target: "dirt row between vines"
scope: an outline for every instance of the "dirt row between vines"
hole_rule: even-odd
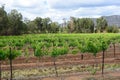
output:
[[[41,62],[37,62],[39,61],[35,62],[21,63],[13,64],[13,68],[14,70],[17,69],[24,69],[28,68],[26,69],[31,68],[37,68],[38,66],[41,67],[48,67],[53,66],[53,62],[51,61],[43,62],[45,61]],[[91,65],[95,64],[95,59],[85,60],[75,59],[73,60],[57,60],[56,63],[57,66],[73,65],[87,65],[87,64]],[[120,61],[120,57],[119,55],[116,56],[119,56],[119,58],[105,58],[105,63],[118,63],[119,65]],[[2,69],[5,70],[9,70],[9,65],[2,65]],[[99,64],[102,63],[102,59],[98,58],[97,60],[96,58],[96,62]]]

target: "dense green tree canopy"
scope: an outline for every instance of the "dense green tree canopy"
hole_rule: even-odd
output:
[[[7,30],[7,28],[6,30],[7,26],[8,20],[6,10],[5,12],[4,7],[3,5],[0,9],[0,34],[6,34]]]
[[[102,17],[101,17],[97,19],[97,31],[100,32],[104,32],[107,28],[108,25],[106,20]]]

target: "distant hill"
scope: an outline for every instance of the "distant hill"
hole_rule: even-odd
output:
[[[113,15],[111,16],[101,16],[104,17],[107,21],[109,26],[116,25],[118,27],[120,27],[120,15]],[[96,18],[92,18],[92,19],[94,22],[96,26]]]
[[[102,16],[107,20],[108,24],[109,25],[115,25],[119,27],[120,27],[120,15],[113,15],[111,16]]]

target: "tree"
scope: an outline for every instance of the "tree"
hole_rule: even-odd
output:
[[[102,18],[104,17],[99,17],[101,18],[98,18],[96,22],[97,22],[97,31],[100,32],[104,32],[107,28],[108,24],[106,20],[107,19]]]
[[[69,33],[73,33],[75,29],[76,25],[76,18],[74,17],[70,17],[70,21],[68,21],[68,31]]]
[[[47,30],[48,30],[49,33],[57,33],[59,30],[59,24],[56,22],[51,22]]]
[[[12,9],[10,13],[8,13],[8,19],[9,23],[8,21],[9,30],[9,34],[15,35],[19,35],[22,34],[23,30],[23,23],[22,18],[22,14],[18,12],[18,11],[14,9],[13,11]]]
[[[46,19],[45,17],[42,21],[43,25],[42,30],[42,32],[47,33],[49,28],[50,22],[51,24],[51,20],[48,16]]]
[[[88,33],[93,33],[94,31],[94,22],[89,18],[80,18],[82,19],[78,18],[77,21],[77,31],[76,29],[77,32]]]
[[[43,24],[42,20],[44,20],[40,17],[36,17],[34,20],[35,25],[36,24],[38,31],[42,32],[43,30]],[[34,27],[33,25],[32,27]]]
[[[110,33],[118,33],[119,32],[119,28],[116,26],[115,25],[107,27],[107,32]]]
[[[61,19],[63,20],[63,23],[59,24],[60,25],[59,29],[59,33],[63,32],[61,33],[67,33],[68,31],[68,21],[67,23],[66,18]],[[69,24],[69,26],[70,26],[70,25]]]
[[[3,5],[0,9],[0,35],[7,35],[7,31],[8,25],[7,27],[8,20],[7,13],[4,9],[4,7]]]
[[[27,27],[27,32],[30,33],[39,33],[39,30],[37,24],[36,25],[35,21],[29,21],[26,23]]]
[[[23,26],[21,33],[22,34],[26,34],[28,32],[28,28],[26,23],[22,22],[22,28]]]
[[[94,33],[94,25],[95,27],[93,20],[89,18],[88,19],[89,32],[91,33]]]

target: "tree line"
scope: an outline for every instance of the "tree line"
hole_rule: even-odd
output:
[[[119,32],[119,29],[115,26],[108,26],[107,20],[102,17],[101,17],[96,20],[96,25],[95,22],[90,18],[82,18],[70,17],[70,20],[66,21],[67,20],[63,19],[63,23],[61,24],[57,22],[53,22],[49,17],[45,18],[37,17],[33,20],[30,20],[26,18],[23,21],[23,17],[22,14],[18,12],[18,11],[14,9],[12,10],[11,10],[8,14],[5,10],[3,5],[1,8],[0,6],[0,35],[19,35],[23,34],[38,33],[87,33],[108,32],[115,32],[113,33]]]

